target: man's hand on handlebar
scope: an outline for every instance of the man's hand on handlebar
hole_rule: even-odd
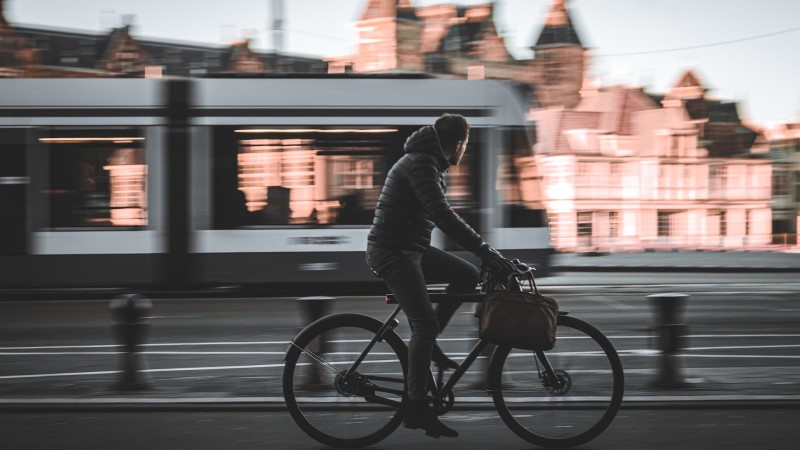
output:
[[[501,273],[509,275],[518,272],[519,270],[516,264],[512,261],[506,258],[498,251],[486,243],[478,250],[477,255],[482,259],[482,269],[497,273]]]

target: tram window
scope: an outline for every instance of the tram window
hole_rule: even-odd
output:
[[[503,129],[503,148],[501,160],[497,176],[501,200],[503,205],[505,226],[515,228],[547,226],[546,212],[542,202],[541,189],[541,177],[532,150],[532,140],[529,134],[530,130],[523,127],[515,127]]]
[[[403,141],[414,129],[407,127],[308,127],[276,128],[215,127],[214,132],[214,227],[218,229],[267,226],[370,225],[377,200],[388,170],[392,163],[402,155]]]
[[[216,127],[214,131],[214,228],[221,229],[254,226],[370,225],[376,204],[388,170],[403,154],[403,145],[408,136],[419,128],[415,126],[359,127],[329,127],[309,126],[288,128],[268,127]],[[470,169],[477,157],[479,138],[473,137],[469,144],[477,148],[468,151],[461,164],[447,172],[448,196],[451,205],[473,226],[478,225],[477,210],[478,174]]]
[[[145,161],[144,138],[140,129],[70,129],[66,130],[51,130],[47,136],[39,139],[46,149],[48,173],[46,186],[44,191],[49,208],[45,225],[50,228],[117,227],[139,227],[147,225],[147,166]]]

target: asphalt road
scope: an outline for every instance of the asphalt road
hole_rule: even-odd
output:
[[[566,274],[541,280],[544,292],[558,299],[562,308],[592,323],[608,335],[621,354],[626,371],[626,402],[641,395],[658,396],[794,396],[800,398],[800,285],[793,274]],[[208,398],[279,397],[282,357],[288,342],[309,319],[305,317],[298,302],[290,298],[252,299],[154,299],[154,308],[148,321],[151,326],[145,355],[155,388],[147,396]],[[0,301],[0,399],[37,397],[87,399],[106,396],[118,375],[120,355],[114,341],[108,300],[40,301]],[[665,292],[685,292],[691,296],[683,317],[689,331],[687,348],[683,353],[686,380],[693,382],[695,387],[680,391],[654,391],[650,385],[656,374],[658,355],[652,340],[653,312],[645,296]],[[463,306],[440,339],[444,350],[457,359],[464,357],[473,344],[476,332],[470,306]],[[358,312],[384,318],[392,311],[379,297],[340,298],[332,303],[331,312]],[[461,382],[467,385],[481,378],[480,363]],[[403,317],[398,332],[405,339],[410,333]]]
[[[230,412],[224,413],[194,412],[152,413],[40,413],[0,414],[0,434],[5,450],[45,449],[82,450],[89,448],[122,450],[147,448],[176,450],[217,449],[319,449],[328,448],[310,439],[297,428],[285,412]],[[581,449],[756,449],[763,450],[796,448],[800,433],[796,425],[800,415],[797,409],[779,410],[748,409],[731,411],[723,410],[690,409],[686,410],[622,410],[609,430]],[[481,449],[524,449],[537,448],[516,437],[493,412],[454,412],[445,420],[462,434],[456,439],[431,439],[420,432],[400,428],[389,438],[369,448],[378,449],[434,449],[438,448]]]

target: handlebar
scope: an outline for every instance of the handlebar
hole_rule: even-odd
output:
[[[518,259],[511,260],[507,260],[514,268],[514,270],[510,272],[503,271],[498,274],[509,277],[512,276],[517,276],[526,275],[536,270],[534,267],[529,266]],[[493,271],[490,267],[482,266],[481,271],[484,273],[493,273],[497,274],[497,270]]]
[[[515,267],[517,269],[515,273],[518,275],[523,275],[531,272],[537,270],[533,267],[529,266],[518,259],[513,259],[515,260],[511,260],[512,263]]]

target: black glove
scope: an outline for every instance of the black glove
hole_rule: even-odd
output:
[[[498,272],[506,274],[511,274],[517,270],[515,265],[498,251],[485,242],[478,250],[477,255],[482,259],[482,267],[487,269],[492,272]]]

